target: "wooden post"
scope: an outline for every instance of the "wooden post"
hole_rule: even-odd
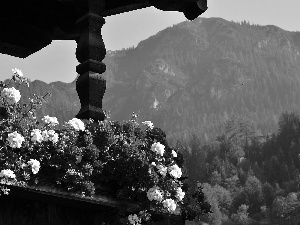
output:
[[[79,119],[87,119],[92,118],[95,122],[104,120],[105,116],[102,107],[102,101],[106,88],[106,81],[100,74],[104,73],[106,69],[105,65],[102,61],[107,53],[102,38],[101,29],[105,21],[103,17],[100,14],[104,7],[104,0],[89,0],[87,3],[87,13],[77,20],[76,24],[80,32],[79,36],[76,40],[77,44],[76,57],[80,64],[75,68],[79,76],[76,82],[76,89],[80,99],[81,107],[80,111],[75,117]]]

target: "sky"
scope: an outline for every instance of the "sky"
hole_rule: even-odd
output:
[[[78,62],[75,56],[76,46],[76,41],[53,41],[52,43],[39,51],[23,59],[2,54],[0,54],[0,81],[12,78],[12,68],[22,69],[23,75],[33,81],[37,79],[48,83],[58,81],[69,83],[75,80],[77,74],[75,68]],[[213,17],[219,17],[226,20],[238,22],[246,20],[251,24],[270,25],[275,25],[283,29],[290,31],[300,31],[300,15],[299,11],[300,7],[300,0],[224,0],[208,0],[208,10],[200,16],[208,18]],[[185,21],[186,19],[183,13],[179,12],[167,12],[159,10],[153,7],[143,8],[129,12],[108,17],[105,17],[106,22],[102,28],[102,35],[107,50],[119,50],[133,46],[136,47],[139,42],[146,39],[164,29],[178,23]]]

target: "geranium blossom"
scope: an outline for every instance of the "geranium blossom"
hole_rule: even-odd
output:
[[[16,177],[13,171],[9,169],[3,169],[2,171],[1,169],[0,176],[1,177],[6,177],[10,178],[15,179]]]
[[[181,187],[179,187],[176,191],[176,197],[179,201],[183,201],[182,200],[184,197],[185,196],[185,192],[182,191]]]
[[[31,133],[32,138],[30,139],[34,142],[38,142],[41,143],[43,141],[43,137],[40,130],[38,129],[33,129],[33,131]]]
[[[153,123],[150,121],[145,121],[141,123],[143,124],[150,128],[151,129],[155,128],[154,127]]]
[[[54,130],[50,130],[47,132],[48,136],[48,138],[47,136],[48,140],[53,141],[51,142],[56,143],[58,140],[58,136],[57,132],[56,134]]]
[[[25,140],[23,136],[16,131],[15,131],[12,133],[8,134],[8,138],[7,139],[9,143],[9,146],[13,148],[20,148],[22,144],[22,142],[26,141]]]
[[[72,127],[77,131],[81,130],[83,131],[85,130],[85,126],[83,122],[79,119],[75,118],[72,118],[74,119],[68,121],[66,124]]]
[[[48,116],[44,116],[41,120],[45,123],[51,126],[54,126],[59,124],[59,122],[58,122],[56,117],[50,117],[47,115]]]
[[[135,214],[131,215],[130,216],[129,214],[128,219],[130,223],[130,224],[135,225],[140,225],[141,223],[141,219]]]
[[[176,178],[176,179],[181,177],[182,173],[181,168],[177,167],[179,166],[175,164],[175,165],[170,166],[169,169],[169,174],[175,178]]]
[[[171,153],[173,157],[177,157],[177,154],[173,149]]]
[[[160,191],[158,187],[153,187],[149,189],[147,193],[147,196],[150,201],[156,200],[157,201],[161,202],[163,199],[163,192],[161,190]]]
[[[161,144],[159,143],[161,142],[155,142],[157,143],[153,143],[151,147],[151,149],[154,153],[155,152],[160,155],[163,156],[165,149],[164,151],[165,146]]]
[[[23,77],[23,74],[21,70],[16,68],[14,69],[12,69],[12,70],[15,75],[20,75],[18,76]]]
[[[39,161],[34,159],[30,159],[27,163],[29,164],[27,165],[30,165],[32,169],[33,174],[37,174],[40,168],[40,163]]]
[[[159,173],[164,177],[166,176],[167,172],[167,167],[166,167],[162,165],[157,165],[156,168],[157,168]]]
[[[8,104],[10,105],[15,104],[20,100],[21,96],[20,92],[18,91],[20,90],[18,90],[13,87],[11,88],[4,88],[1,92],[1,97],[5,98]]]
[[[172,199],[167,199],[162,202],[164,207],[167,208],[168,211],[170,212],[174,212],[176,208],[177,205],[176,204],[174,200]]]
[[[48,131],[46,130],[42,131],[43,142],[44,141],[48,141],[49,139]]]

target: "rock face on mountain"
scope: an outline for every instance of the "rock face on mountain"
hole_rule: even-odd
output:
[[[103,75],[107,81],[107,87],[103,102],[103,110],[111,110],[111,119],[120,121],[130,119],[132,112],[139,114],[139,122],[150,120],[158,127],[166,131],[168,139],[172,144],[175,139],[181,140],[188,139],[190,135],[194,133],[207,139],[220,133],[223,124],[233,114],[244,114],[256,123],[258,128],[264,133],[273,132],[280,114],[285,111],[299,111],[300,85],[300,32],[288,32],[274,26],[266,26],[252,25],[246,22],[239,23],[231,22],[218,18],[198,18],[191,22],[186,21],[165,29],[143,41],[135,48],[124,49],[120,51],[109,51],[104,60],[107,70]],[[33,81],[29,88],[22,86],[18,89],[26,95],[20,100],[32,98],[33,93],[44,96],[48,91],[53,94],[43,106],[38,115],[46,114],[57,117],[60,123],[73,118],[78,112],[80,108],[80,103],[75,87],[75,81],[69,84],[58,82],[47,84],[40,81]]]

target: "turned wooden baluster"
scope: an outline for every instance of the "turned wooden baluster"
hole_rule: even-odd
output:
[[[79,119],[87,119],[92,118],[95,122],[104,120],[105,116],[102,107],[102,101],[106,88],[106,81],[100,74],[104,73],[106,69],[105,65],[102,61],[106,55],[106,51],[104,43],[102,39],[101,29],[105,21],[99,14],[103,8],[103,2],[99,0],[91,0],[87,2],[89,11],[79,19],[76,23],[80,30],[80,34],[76,41],[77,42],[76,57],[80,64],[76,68],[77,73],[80,75],[76,82],[76,89],[80,99],[81,107],[80,111],[75,117]]]

